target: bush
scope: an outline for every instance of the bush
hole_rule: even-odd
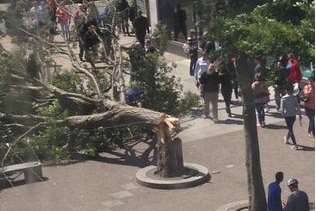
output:
[[[173,67],[169,65],[163,60],[161,58],[158,53],[149,53],[145,55],[142,49],[136,47],[130,50],[129,52],[132,68],[132,86],[140,88],[144,91],[143,97],[141,101],[142,106],[146,108],[174,115],[178,115],[178,108],[182,91],[182,87],[179,81],[176,77],[172,75]]]
[[[184,93],[184,97],[180,100],[179,109],[178,107],[179,111],[178,113],[183,114],[189,113],[193,107],[198,107],[200,104],[200,96],[196,94],[189,91]]]

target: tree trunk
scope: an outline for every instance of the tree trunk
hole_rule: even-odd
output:
[[[180,176],[183,172],[184,165],[183,164],[182,142],[181,139],[177,138],[176,139],[164,144],[160,142],[158,144],[158,154],[157,165],[157,169],[155,173],[162,177],[171,177]]]
[[[255,111],[254,98],[253,93],[251,88],[251,84],[253,76],[253,65],[250,60],[246,55],[241,55],[237,62],[237,66],[238,78],[240,82],[243,102],[243,107],[244,129],[246,145],[246,163],[248,183],[248,188],[250,211],[263,211],[267,210],[265,194],[262,178],[260,159],[260,155],[256,123],[256,116]]]

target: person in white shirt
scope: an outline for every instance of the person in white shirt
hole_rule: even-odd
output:
[[[203,53],[202,57],[201,57],[196,61],[195,70],[194,68],[194,73],[195,79],[197,83],[197,86],[199,86],[199,80],[202,74],[202,73],[207,72],[208,68],[211,63],[210,59],[209,58],[208,53],[207,51],[203,51]]]

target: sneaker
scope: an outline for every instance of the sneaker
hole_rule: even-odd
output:
[[[298,150],[298,149],[297,145],[294,145],[290,147],[292,148],[290,149],[294,150]]]
[[[284,136],[283,139],[285,144],[290,144],[286,136]]]
[[[262,125],[259,123],[257,123],[257,127],[260,127]]]
[[[263,128],[266,126],[265,122],[262,122],[261,125],[262,129]]]
[[[204,117],[203,115],[204,119],[209,119],[211,117],[208,115],[204,115]]]

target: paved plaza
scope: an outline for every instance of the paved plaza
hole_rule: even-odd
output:
[[[43,167],[43,176],[48,177],[46,181],[26,185],[22,184],[12,188],[7,188],[0,191],[0,211],[132,211],[215,211],[223,205],[233,202],[247,199],[247,183],[245,163],[245,143],[244,139],[241,104],[232,107],[233,118],[227,118],[223,101],[219,102],[219,124],[214,124],[210,119],[204,119],[199,116],[187,117],[181,120],[181,124],[184,129],[179,135],[183,142],[184,161],[203,165],[209,169],[212,179],[207,183],[193,188],[174,190],[161,190],[142,187],[135,182],[135,175],[138,170],[151,163],[142,154],[151,144],[140,143],[130,150],[119,150],[115,152],[102,154],[102,158],[81,160],[75,163],[64,165]],[[273,100],[270,111],[267,115],[267,128],[258,128],[263,178],[265,187],[274,179],[275,171],[284,171],[285,181],[291,177],[296,177],[300,183],[300,188],[308,194],[310,202],[314,203],[314,189],[315,185],[314,178],[314,140],[307,136],[307,118],[303,117],[303,125],[295,124],[295,131],[301,150],[295,151],[291,150],[289,146],[283,143],[283,137],[286,132],[285,123],[275,109]],[[174,54],[166,53],[165,56],[169,61],[178,64],[174,74],[181,79],[185,91],[197,92],[193,80],[188,73],[189,59]],[[282,198],[285,203],[289,191],[284,181],[281,185],[282,191]],[[122,40],[127,43],[131,41]]]

